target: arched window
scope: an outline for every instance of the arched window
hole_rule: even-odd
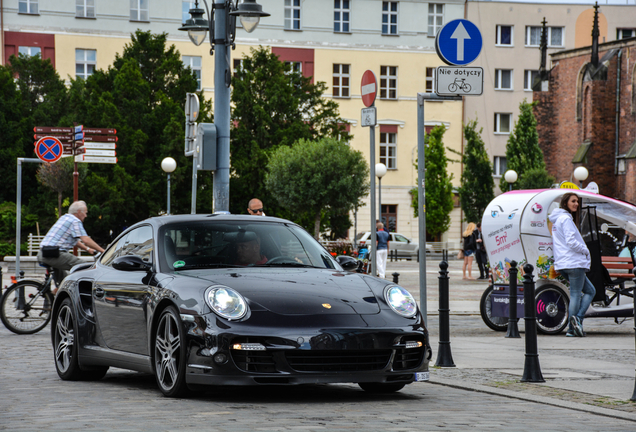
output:
[[[577,79],[576,96],[577,94],[576,105],[576,120],[581,122],[582,118],[582,112],[583,94],[582,89],[583,91],[583,85],[585,73],[587,69],[587,63],[580,68]]]
[[[591,90],[591,86],[588,82],[588,84],[584,86],[583,94],[584,93],[582,110],[583,112],[583,140],[590,140],[592,133],[592,111]]]

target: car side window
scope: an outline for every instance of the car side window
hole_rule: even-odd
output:
[[[409,240],[405,237],[401,235],[397,234],[395,234],[394,237],[395,241],[407,243],[408,241]]]
[[[152,228],[146,225],[135,229],[126,236],[121,255],[136,255],[141,257],[145,262],[152,263],[152,254],[154,247],[152,232]]]
[[[114,259],[121,255],[121,251],[127,236],[123,236],[118,240],[116,244],[115,244],[107,250],[106,250],[101,259],[101,263],[106,266],[111,266]]]

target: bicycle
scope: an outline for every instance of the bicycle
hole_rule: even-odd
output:
[[[0,319],[7,329],[17,334],[34,334],[45,328],[51,319],[51,311],[54,299],[54,296],[51,290],[51,285],[55,278],[55,271],[52,267],[43,265],[46,269],[46,275],[43,282],[33,279],[21,279],[6,289],[0,301]]]
[[[449,85],[448,87],[449,91],[454,93],[461,89],[466,93],[470,92],[471,88],[470,84],[466,83],[465,79],[455,78],[454,82]]]

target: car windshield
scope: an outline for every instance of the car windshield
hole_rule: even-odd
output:
[[[162,269],[168,272],[207,268],[256,267],[293,267],[338,268],[337,263],[325,249],[303,229],[289,223],[261,222],[204,221],[195,223],[190,222],[169,224],[160,229],[158,249]]]

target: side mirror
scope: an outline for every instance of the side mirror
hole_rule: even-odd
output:
[[[336,260],[344,270],[349,271],[355,271],[358,267],[358,260],[350,256],[345,255],[341,255],[336,257]]]
[[[127,255],[125,256],[121,256],[117,258],[113,261],[112,267],[118,270],[125,271],[148,271],[152,268],[151,264],[143,260],[140,256],[136,255]]]

